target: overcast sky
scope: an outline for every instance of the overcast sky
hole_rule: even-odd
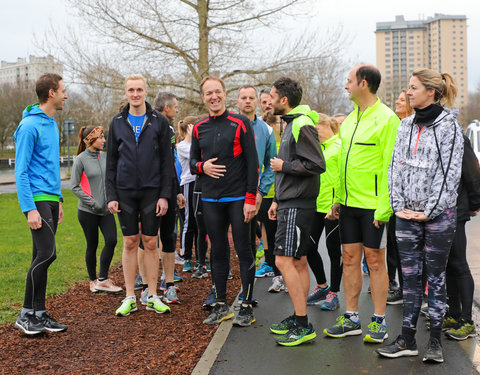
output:
[[[344,31],[352,37],[353,41],[346,53],[346,57],[353,61],[369,62],[375,64],[375,32],[376,22],[394,21],[396,15],[404,15],[406,20],[426,18],[436,13],[460,15],[467,15],[467,20],[469,91],[473,91],[480,82],[480,1],[474,0],[441,1],[437,0],[402,0],[398,1],[372,0],[365,1],[351,0],[328,1],[322,0],[312,0],[309,5],[311,20],[306,24],[334,27],[339,24],[343,25]],[[42,36],[51,21],[60,33],[64,30],[64,25],[68,22],[75,22],[75,19],[68,15],[62,0],[24,0],[18,1],[0,0],[0,5],[3,17],[0,23],[0,60],[15,61],[17,57],[25,57],[31,54],[40,54],[34,45],[33,33]]]

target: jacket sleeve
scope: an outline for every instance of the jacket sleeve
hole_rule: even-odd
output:
[[[449,207],[450,198],[453,194],[456,198],[461,175],[464,146],[463,134],[459,125],[455,119],[449,122],[438,131],[434,128],[434,134],[438,142],[439,152],[439,162],[431,186],[431,192],[424,213],[432,220]]]
[[[37,132],[33,127],[29,127],[21,124],[15,135],[16,152],[15,161],[15,178],[17,189],[17,194],[21,209],[24,213],[32,210],[36,210],[37,208],[33,199],[33,194],[30,186],[30,182],[28,174],[28,168],[30,164],[37,137]]]
[[[378,201],[374,216],[375,220],[386,222],[388,222],[392,214],[392,209],[390,204],[388,178],[388,170],[390,165],[395,144],[396,143],[397,129],[400,123],[399,117],[392,113],[382,130],[379,144],[382,149],[382,176],[379,182]]]
[[[95,204],[95,200],[90,196],[85,193],[80,186],[81,182],[81,178],[84,171],[83,163],[78,156],[73,163],[71,178],[71,182],[72,186],[71,189],[74,194],[79,198],[82,203],[91,208],[94,209]]]
[[[198,125],[197,123],[192,131],[192,142],[190,150],[190,169],[192,174],[203,174],[203,163],[201,151],[199,143]]]
[[[265,151],[264,162],[264,167],[260,181],[258,190],[262,197],[268,194],[269,191],[274,182],[275,176],[270,164],[270,160],[277,156],[277,153],[275,137],[272,128],[268,127],[267,139]]]
[[[107,201],[107,205],[111,201],[118,201],[118,195],[116,187],[117,166],[118,160],[118,149],[119,145],[114,134],[115,130],[114,119],[113,119],[110,125],[108,133],[108,143],[106,167],[106,176],[105,185]]]
[[[409,141],[405,139],[406,135],[404,122],[402,122],[398,129],[395,145],[388,172],[389,194],[391,207],[394,213],[404,210],[405,206],[405,201],[403,193],[403,166],[402,161],[404,157],[403,152],[405,147],[404,142]]]
[[[469,211],[477,211],[480,207],[480,169],[479,162],[474,152],[470,143],[469,139],[464,135],[464,151],[462,163],[462,177],[463,184],[468,196],[469,207]]]
[[[256,203],[256,197],[258,190],[259,167],[257,151],[256,152],[255,138],[252,126],[247,118],[247,122],[244,122],[240,134],[240,143],[245,160],[247,169],[246,173],[247,189],[245,197],[245,203],[255,205]]]
[[[160,166],[160,171],[159,169],[161,185],[159,194],[159,198],[170,199],[176,187],[174,179],[178,182],[174,170],[175,170],[173,154],[171,130],[167,119],[163,116],[158,116],[159,126],[161,127],[159,140]],[[172,203],[176,205],[176,202]]]
[[[300,176],[305,176],[318,175],[324,172],[326,167],[325,162],[318,137],[317,129],[311,125],[303,125],[299,130],[295,145],[296,155],[294,155],[291,161],[283,161],[282,172],[289,174]]]

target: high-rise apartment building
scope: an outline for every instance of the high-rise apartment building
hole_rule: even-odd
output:
[[[467,28],[465,15],[452,15],[437,14],[424,20],[405,21],[404,16],[396,16],[395,22],[377,22],[376,27],[376,56],[377,66],[382,74],[382,82],[380,94],[387,105],[393,106],[396,99],[401,91],[408,88],[408,81],[412,71],[423,68],[428,68],[443,73],[451,73],[457,84],[458,90],[455,108],[462,108],[468,104],[467,53]]]
[[[49,73],[56,73],[63,76],[63,64],[54,60],[53,56],[50,55],[45,57],[37,57],[30,54],[28,62],[26,58],[18,58],[16,62],[11,62],[1,61],[0,68],[0,84],[8,84],[16,86],[22,86],[26,87],[35,83],[42,74]]]

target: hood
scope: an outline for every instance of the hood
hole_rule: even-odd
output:
[[[319,119],[319,116],[317,112],[310,109],[311,108],[307,105],[299,105],[293,109],[283,117],[286,121],[291,120],[302,115],[305,115],[309,117],[316,125]]]
[[[26,107],[22,114],[22,118],[24,119],[30,116],[38,115],[47,119],[51,119],[39,108],[39,103],[35,103]]]

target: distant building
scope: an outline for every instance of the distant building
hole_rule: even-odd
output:
[[[63,76],[63,64],[54,60],[53,56],[50,55],[45,57],[38,57],[30,55],[28,59],[24,58],[17,58],[17,62],[9,63],[11,62],[1,61],[0,68],[0,84],[10,84],[10,85],[27,87],[32,85],[43,73],[56,73]]]
[[[376,22],[376,56],[377,66],[382,74],[382,84],[380,93],[387,104],[393,107],[395,101],[402,89],[407,89],[410,75],[415,69],[428,68],[443,73],[448,73],[452,75],[458,86],[457,100],[454,107],[460,108],[465,107],[468,103],[467,54],[467,27],[465,15],[451,15],[437,14],[424,20],[405,21],[404,16],[396,16],[395,22]]]

